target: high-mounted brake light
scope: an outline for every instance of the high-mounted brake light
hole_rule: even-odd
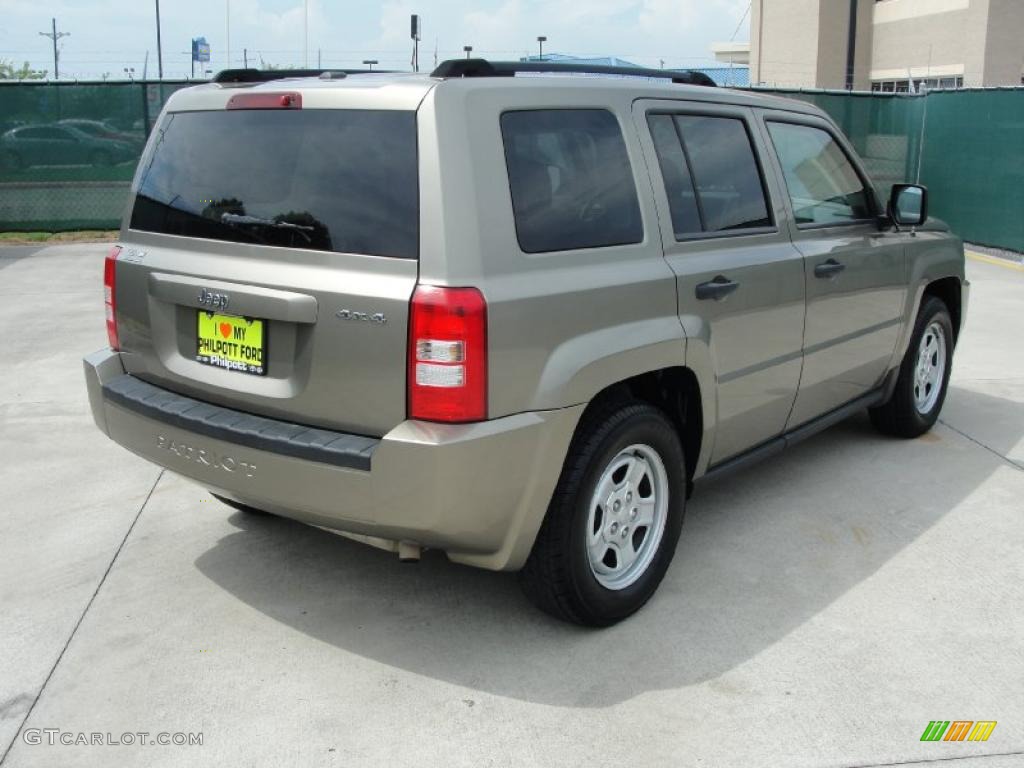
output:
[[[235,109],[302,109],[302,95],[297,92],[277,92],[275,93],[244,93],[232,95],[225,107],[230,110]]]
[[[477,288],[456,288],[420,285],[416,288],[411,301],[408,371],[408,418],[432,421],[460,423],[483,420],[487,414],[487,324],[486,301]]]
[[[113,246],[106,257],[104,264],[104,297],[106,324],[109,346],[114,350],[119,350],[120,346],[116,317],[116,263],[121,250],[121,246]]]

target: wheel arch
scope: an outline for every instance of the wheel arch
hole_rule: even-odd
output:
[[[668,417],[676,429],[683,447],[687,481],[688,495],[697,469],[704,436],[704,403],[698,379],[694,371],[684,366],[671,366],[636,375],[607,386],[593,397],[584,412],[581,422],[591,413],[606,407],[612,402],[636,400],[647,403],[662,410]]]
[[[954,345],[957,343],[961,329],[962,315],[962,284],[959,278],[955,276],[948,276],[931,281],[924,288],[921,303],[929,296],[933,296],[943,301],[949,311],[952,321],[954,340]]]

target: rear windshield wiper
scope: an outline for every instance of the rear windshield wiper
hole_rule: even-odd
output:
[[[312,226],[296,224],[291,222],[283,221],[277,221],[248,215],[236,214],[226,212],[221,214],[220,219],[221,222],[229,225],[253,225],[279,229],[284,229],[295,231],[306,239],[307,242],[312,242],[312,237],[307,233],[316,230]]]

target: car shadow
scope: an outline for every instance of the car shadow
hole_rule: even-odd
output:
[[[262,613],[339,649],[423,676],[506,697],[559,706],[608,707],[650,690],[676,688],[714,679],[764,651],[864,581],[967,497],[1005,462],[943,425],[915,442],[879,437],[863,414],[742,473],[700,486],[691,501],[675,560],[652,602],[629,620],[607,630],[589,630],[561,623],[537,611],[520,595],[514,574],[490,573],[449,563],[440,553],[426,553],[419,564],[400,564],[395,557],[322,530],[272,516],[235,513],[229,520],[238,528],[196,559],[196,567],[212,581]],[[1024,433],[1024,404],[1007,401],[973,404],[980,409],[996,407]],[[949,398],[997,399],[953,388]]]

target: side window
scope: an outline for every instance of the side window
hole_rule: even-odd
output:
[[[868,194],[860,178],[840,146],[827,131],[810,126],[768,121],[768,126],[784,175],[797,224],[808,225],[828,225],[868,219],[872,214]]]
[[[652,114],[647,118],[667,193],[674,233],[678,239],[689,234],[703,232],[694,184],[672,116],[667,114]]]
[[[63,141],[74,141],[75,139],[74,135],[63,129],[59,128],[51,128],[46,129],[47,133],[46,138]]]
[[[620,126],[612,113],[604,109],[506,111],[500,119],[518,240],[523,252],[534,253],[637,243],[643,239],[642,223],[635,184]]]
[[[696,234],[731,231],[773,226],[762,178],[744,121],[738,118],[691,115],[651,114],[648,119],[669,199],[674,231],[677,239]]]

